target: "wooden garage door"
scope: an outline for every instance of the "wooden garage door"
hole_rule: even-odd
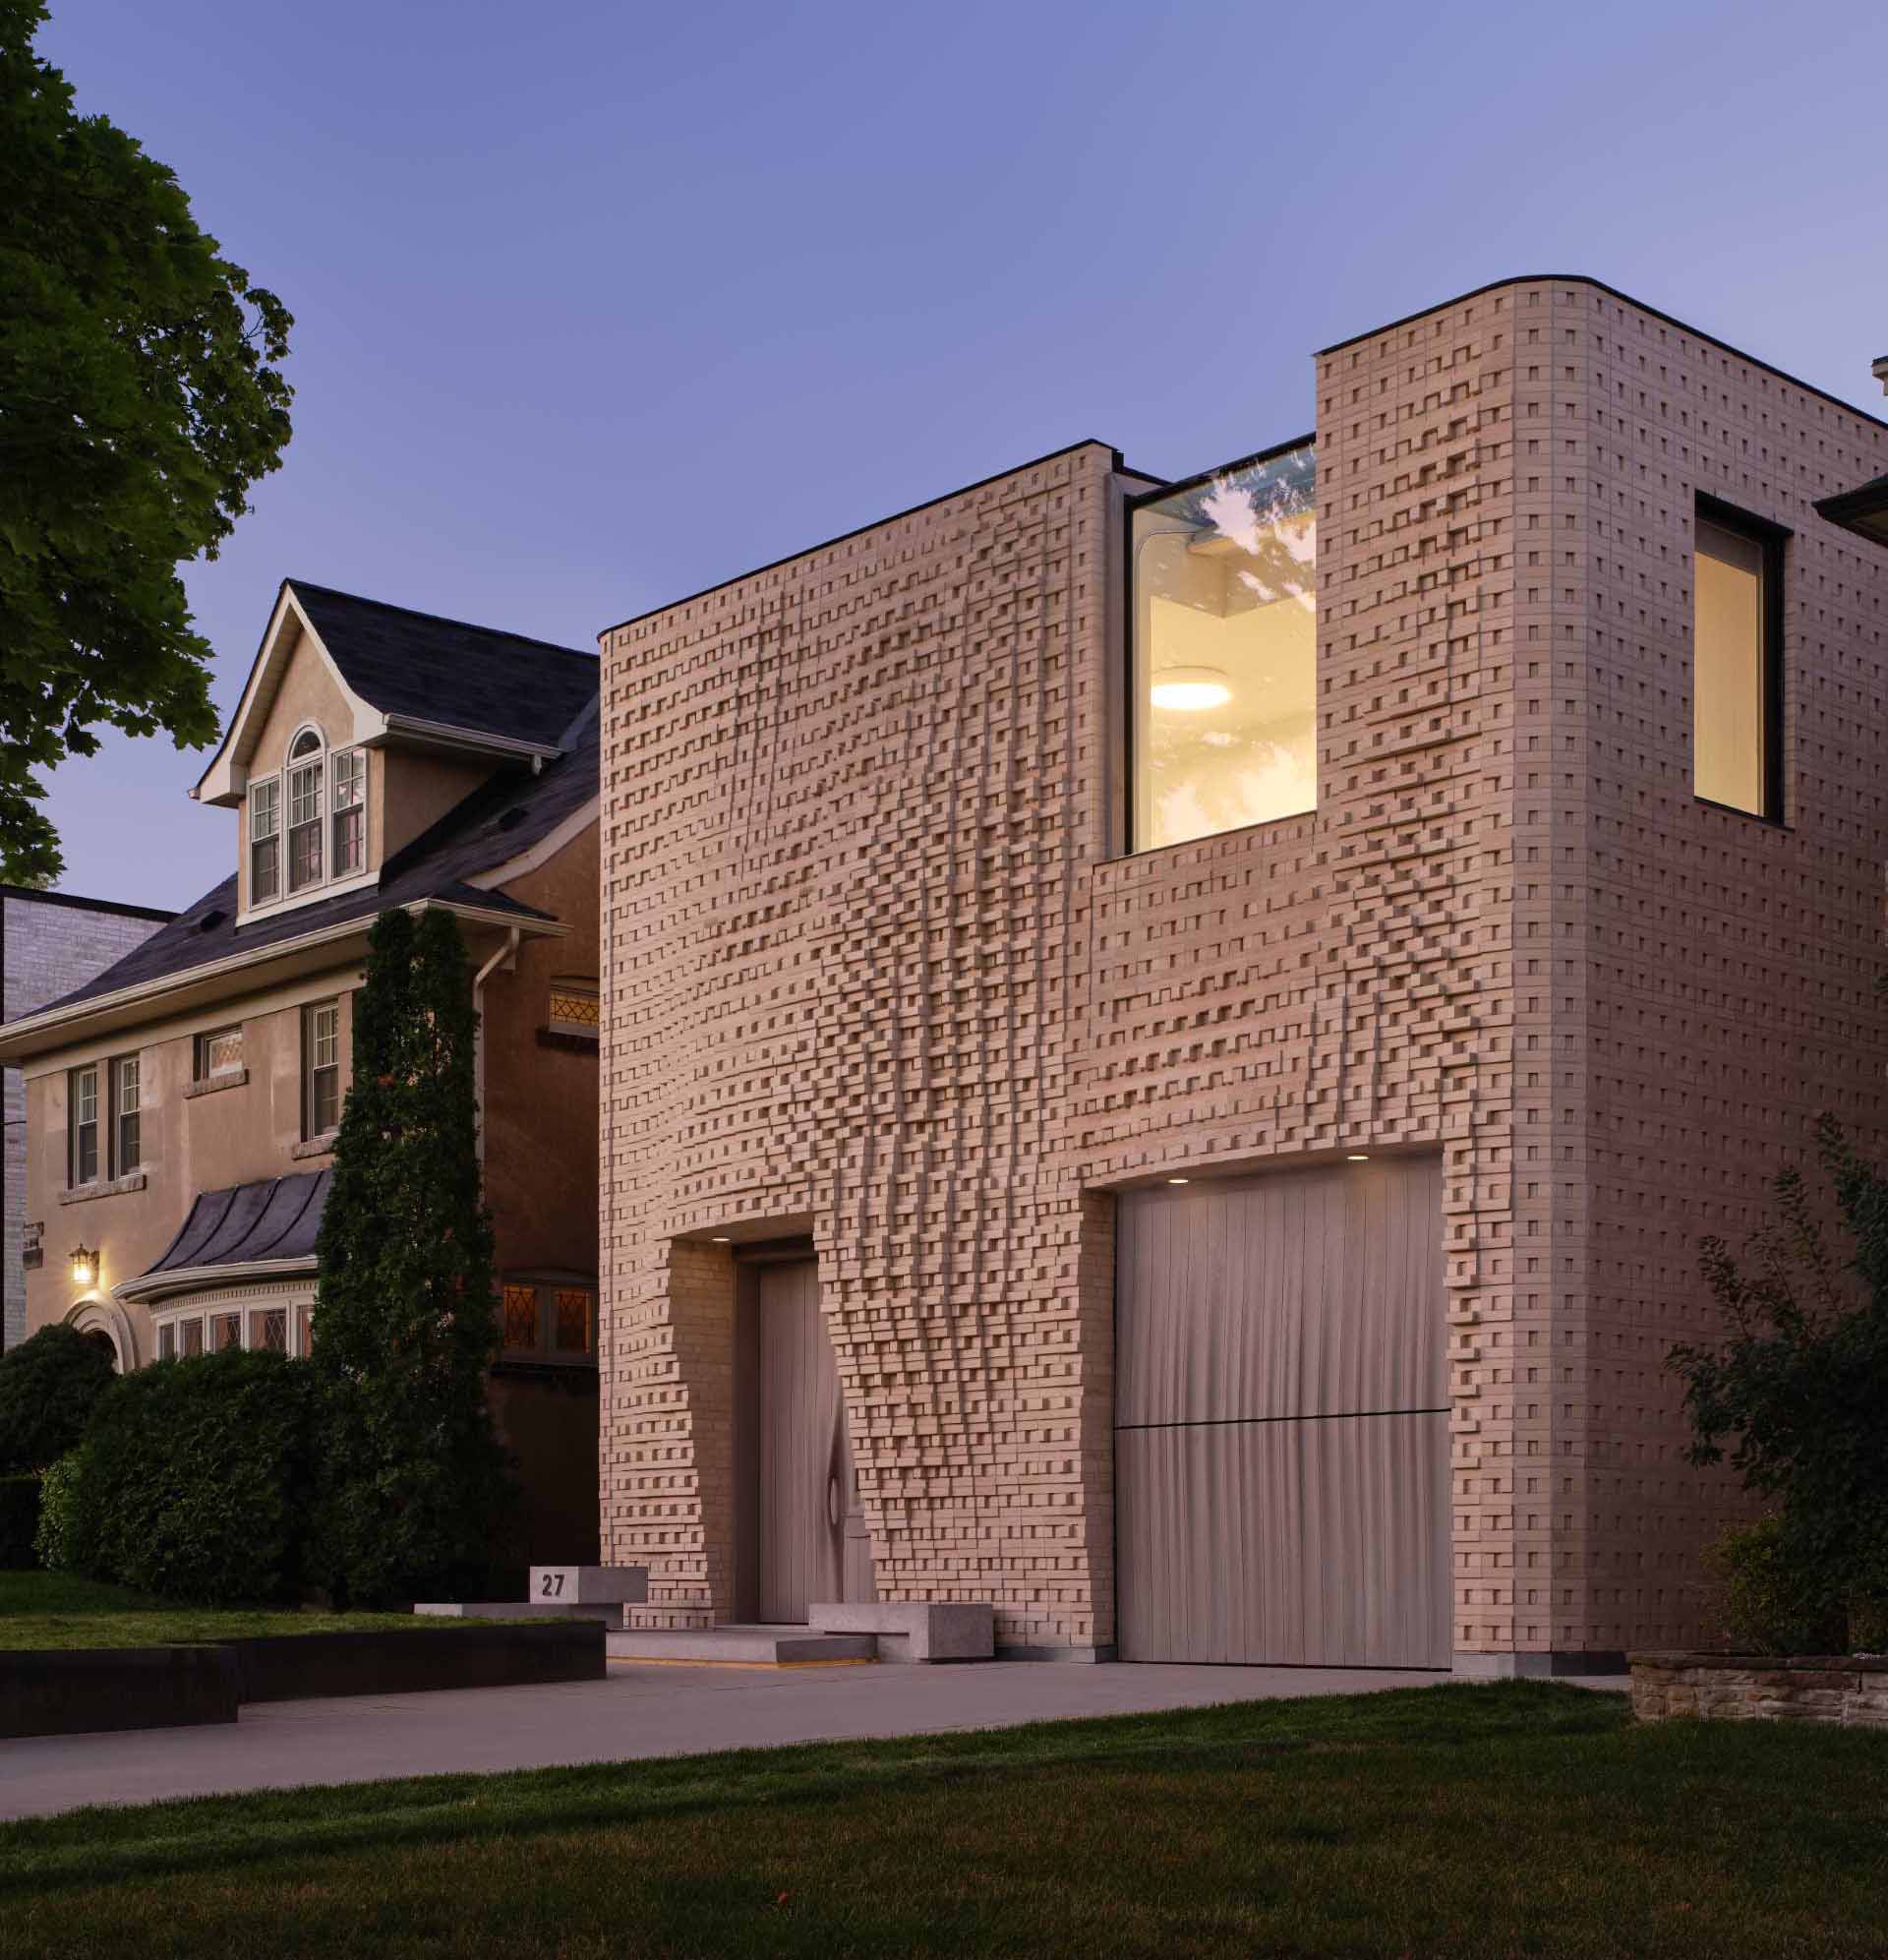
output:
[[[1424,1156],[1127,1194],[1121,1204],[1117,1250],[1116,1457],[1120,1644],[1126,1659],[1446,1668],[1450,1658],[1446,1329],[1440,1159]]]

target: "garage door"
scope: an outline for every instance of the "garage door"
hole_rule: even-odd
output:
[[[1446,1668],[1450,1658],[1447,1423],[1440,1159],[1425,1156],[1125,1194],[1119,1218],[1116,1429],[1118,1593],[1121,1653],[1130,1660]]]

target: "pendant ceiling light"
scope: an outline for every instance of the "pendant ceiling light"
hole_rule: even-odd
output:
[[[1223,671],[1204,666],[1166,668],[1154,676],[1150,691],[1151,702],[1156,708],[1184,712],[1199,712],[1222,706],[1231,699],[1231,690]]]

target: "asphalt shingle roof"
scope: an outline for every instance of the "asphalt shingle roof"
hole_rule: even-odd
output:
[[[372,601],[299,579],[287,580],[323,644],[354,692],[381,711],[551,747],[597,690],[599,663],[595,654]]]
[[[329,925],[372,917],[383,909],[432,898],[538,920],[551,916],[496,891],[475,888],[467,880],[514,858],[547,836],[598,794],[600,753],[597,684],[599,664],[594,658],[570,656],[584,662],[588,686],[545,740],[564,749],[535,774],[521,767],[504,767],[384,863],[378,885],[303,906],[237,927],[237,880],[233,873],[103,973],[49,1006],[64,1007],[293,939]],[[550,694],[566,689],[568,678],[560,674],[550,684]]]

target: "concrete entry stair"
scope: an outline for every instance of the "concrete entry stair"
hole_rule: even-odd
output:
[[[833,1633],[868,1633],[874,1636],[879,1660],[919,1663],[952,1660],[988,1660],[994,1656],[993,1608],[989,1603],[931,1602],[817,1603],[808,1608],[809,1624],[818,1631]]]
[[[865,1633],[827,1633],[803,1625],[730,1625],[694,1631],[625,1630],[605,1635],[610,1660],[758,1666],[784,1666],[842,1663],[869,1663],[878,1659],[876,1639]]]

